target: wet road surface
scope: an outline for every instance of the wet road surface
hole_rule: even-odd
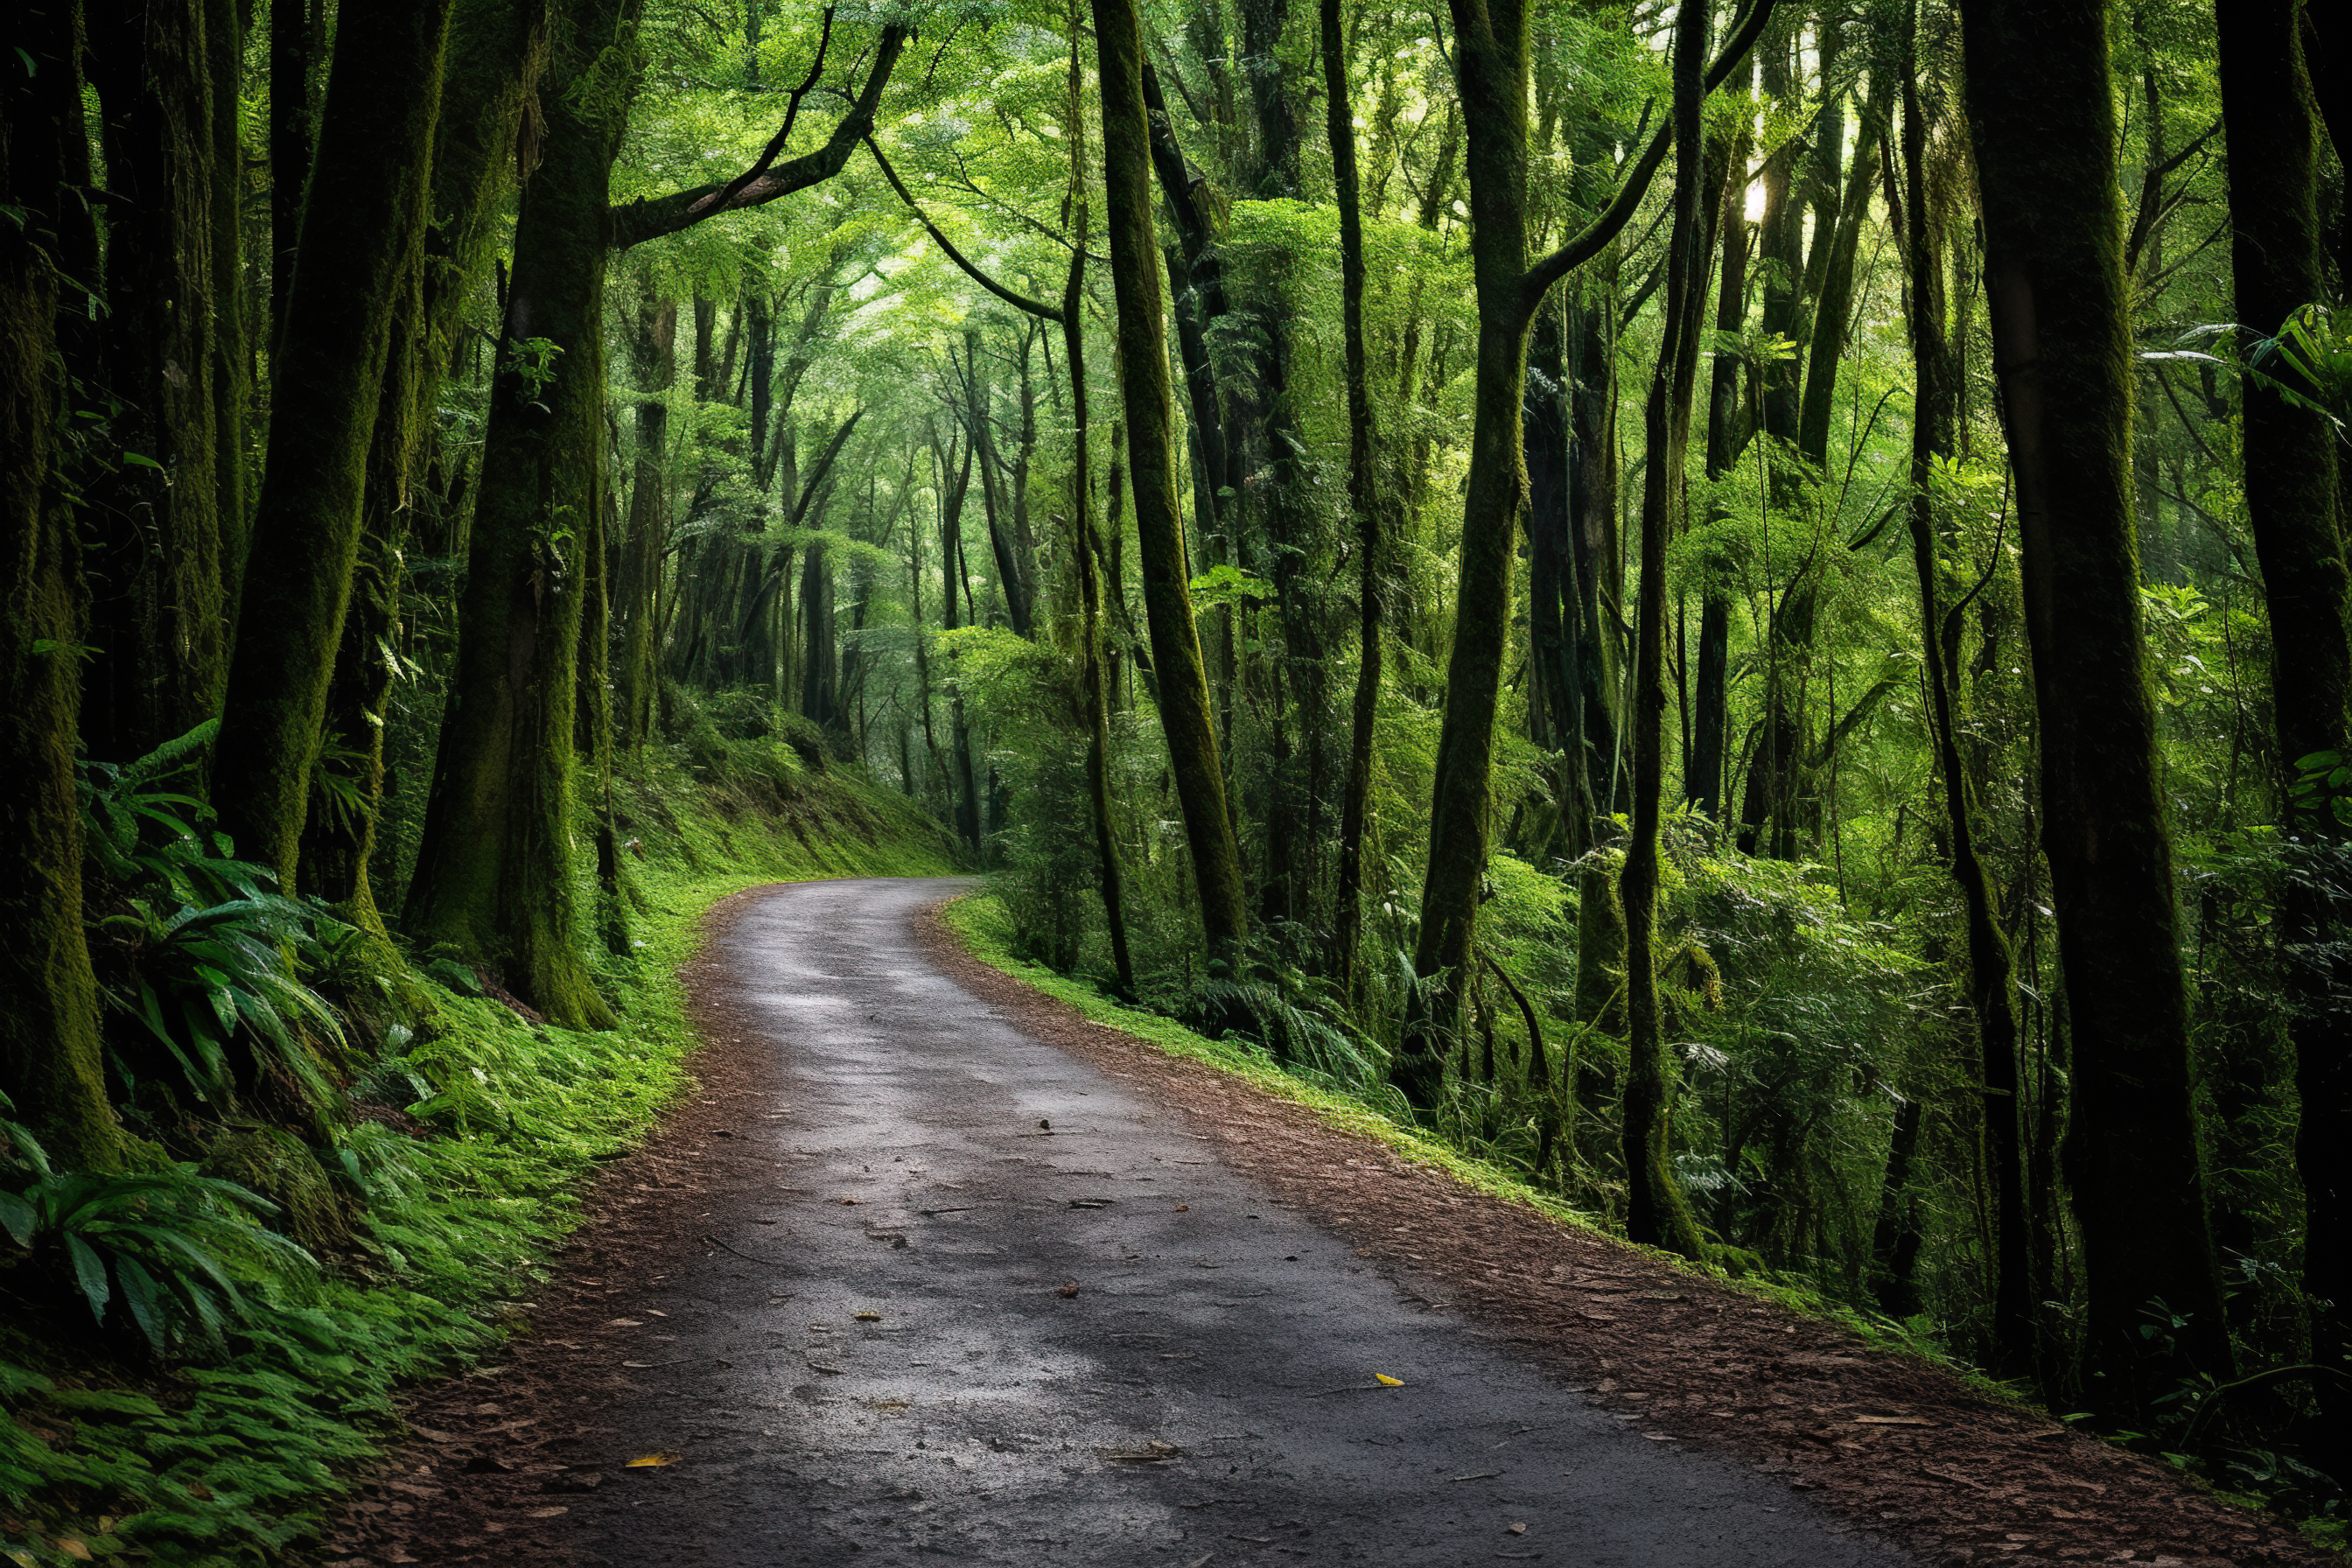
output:
[[[908,922],[953,882],[869,880],[793,885],[765,897],[718,939],[733,1015],[780,1063],[772,1102],[746,1105],[734,1134],[773,1163],[773,1191],[715,1194],[702,1224],[720,1246],[611,1299],[632,1387],[611,1409],[577,1409],[611,1431],[574,1461],[612,1477],[549,1524],[612,1563],[783,1565],[931,1563],[1209,1566],[1271,1563],[1444,1565],[1517,1560],[1579,1568],[1901,1564],[1916,1561],[1739,1465],[1644,1437],[1638,1423],[1599,1410],[1450,1312],[1429,1305],[1219,1162],[1181,1110],[1018,1031],[932,966]],[[673,1465],[624,1468],[648,1454],[676,1454]]]

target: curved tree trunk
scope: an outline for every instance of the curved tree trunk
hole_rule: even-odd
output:
[[[1160,281],[1160,253],[1152,234],[1149,132],[1143,100],[1141,34],[1132,0],[1093,0],[1103,119],[1107,217],[1113,268],[1129,461],[1159,706],[1192,856],[1205,935],[1212,958],[1235,963],[1247,933],[1245,893],[1238,848],[1227,805],[1205,671],[1189,596],[1190,572],[1178,503],[1177,463]]]
[[[1685,0],[1673,47],[1677,155],[1660,360],[1647,400],[1640,580],[1637,594],[1633,724],[1633,835],[1620,884],[1627,932],[1628,1075],[1623,1103],[1622,1152],[1629,1189],[1627,1238],[1701,1259],[1706,1247],[1675,1173],[1671,1145],[1672,1069],[1663,1038],[1655,949],[1666,697],[1664,683],[1666,546],[1680,517],[1709,244],[1704,231],[1704,207],[1723,156],[1701,146],[1701,72],[1708,23],[1707,0]]]

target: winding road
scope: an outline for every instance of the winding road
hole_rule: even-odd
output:
[[[707,1140],[741,1175],[667,1200],[707,1241],[602,1265],[599,1331],[623,1360],[607,1374],[540,1396],[578,1425],[533,1535],[536,1549],[617,1563],[1227,1565],[1257,1562],[1450,1565],[1514,1560],[1589,1567],[1802,1564],[1813,1568],[1916,1562],[1745,1467],[1646,1436],[1452,1311],[1433,1307],[1219,1158],[1181,1107],[1033,1037],[940,970],[912,929],[917,913],[963,885],[937,879],[805,883],[765,891],[719,931],[697,982],[706,1015],[725,1018],[744,1068]]]

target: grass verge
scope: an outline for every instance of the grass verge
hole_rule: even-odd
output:
[[[208,1568],[279,1562],[315,1544],[323,1511],[352,1474],[405,1433],[394,1403],[401,1386],[463,1366],[517,1326],[551,1255],[578,1222],[580,1191],[597,1165],[635,1147],[664,1108],[692,1086],[686,1063],[696,1044],[678,973],[698,945],[702,915],[721,898],[759,883],[856,875],[935,874],[951,869],[945,839],[899,796],[837,768],[814,773],[780,747],[736,748],[719,757],[680,747],[615,784],[618,816],[630,842],[631,953],[598,962],[598,981],[623,1020],[612,1032],[572,1032],[530,1020],[485,994],[477,976],[446,961],[415,967],[378,944],[353,944],[353,971],[310,982],[343,999],[345,1035],[367,1043],[350,1086],[352,1116],[312,1136],[266,1125],[206,1129],[214,1151],[234,1142],[247,1163],[234,1176],[273,1203],[208,1210],[199,1237],[235,1305],[210,1336],[177,1335],[159,1355],[131,1331],[121,1300],[92,1300],[65,1249],[0,1247],[0,1557],[25,1568],[114,1558]],[[196,1150],[152,1145],[143,1178],[204,1199]],[[133,1216],[155,1231],[170,1223],[152,1204]]]

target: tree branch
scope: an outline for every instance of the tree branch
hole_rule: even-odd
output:
[[[965,257],[929,219],[869,134],[863,140],[891,186],[943,252],[971,279],[1013,308],[1038,319],[1057,323],[1063,321],[1063,311],[1021,294],[998,282]]]
[[[814,86],[814,78],[794,91],[785,123],[752,167],[726,183],[706,184],[611,210],[613,246],[619,251],[650,239],[688,228],[719,214],[759,205],[820,183],[841,172],[858,142],[870,132],[880,97],[912,31],[895,24],[884,29],[863,89],[826,142],[814,151],[778,165],[773,163],[790,135],[801,94]]]
[[[1669,116],[1656,131],[1612,204],[1582,231],[1531,268],[1521,279],[1521,303],[1530,313],[1555,282],[1599,253],[1622,231],[1636,211],[1673,142],[1673,121]],[[1757,40],[1773,10],[1775,0],[1755,0],[1703,79],[1702,95],[1711,93],[1727,79]]]

